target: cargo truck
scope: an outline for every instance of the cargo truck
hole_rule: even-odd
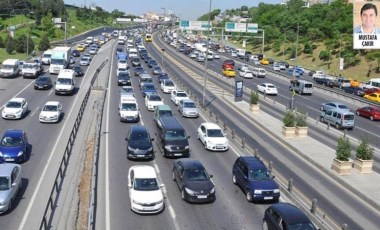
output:
[[[50,64],[49,71],[52,74],[59,74],[62,68],[63,69],[67,68],[69,65],[71,57],[71,47],[55,47],[52,51]]]

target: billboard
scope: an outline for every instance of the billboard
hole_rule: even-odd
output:
[[[353,4],[353,37],[354,49],[380,49],[380,36],[378,40],[376,35],[380,35],[380,20],[378,14],[378,10],[380,10],[380,2],[374,2],[360,1],[356,0]]]
[[[256,23],[240,23],[230,22],[226,22],[225,25],[225,31],[228,32],[242,32],[253,33],[257,33],[258,31],[258,24]]]
[[[208,21],[195,21],[181,20],[179,24],[180,28],[180,29],[185,30],[192,30],[203,31],[207,31],[209,26]],[[212,22],[210,22],[210,29],[208,30],[212,30]]]

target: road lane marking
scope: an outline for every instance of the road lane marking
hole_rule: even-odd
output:
[[[35,82],[31,82],[27,85],[20,91],[11,98],[13,98],[17,97],[17,96],[30,86],[30,85],[34,83]],[[3,109],[5,106],[5,104],[1,106],[0,109]]]
[[[34,114],[38,111],[39,107],[38,105],[37,108],[32,112],[30,116],[32,116],[30,117],[34,116]]]

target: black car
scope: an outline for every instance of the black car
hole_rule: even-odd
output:
[[[142,65],[141,64],[141,62],[139,58],[133,58],[131,61],[133,67],[138,66]]]
[[[245,194],[248,202],[257,201],[273,201],[278,202],[280,195],[279,185],[274,181],[274,176],[271,175],[269,171],[265,165],[261,160],[254,156],[239,156],[236,160],[233,166],[232,171],[232,180],[234,184],[239,186]]]
[[[268,208],[266,210],[264,214],[263,223],[263,229],[273,230],[290,229],[315,230],[317,229],[310,220],[305,213],[304,213],[299,209],[295,206],[289,203],[278,203],[272,205]]]
[[[41,89],[48,89],[52,88],[53,84],[51,78],[49,76],[45,75],[42,75],[40,76],[35,80],[34,89],[38,90]]]
[[[84,74],[82,67],[78,65],[75,65],[71,68],[74,70],[75,74],[75,76],[83,76]]]
[[[365,95],[365,91],[362,88],[358,87],[345,87],[344,86],[343,91],[347,93],[356,95],[362,97]]]
[[[159,74],[159,76],[157,78],[159,83],[160,83],[164,80],[169,79],[169,77],[167,73],[163,73]]]
[[[139,76],[144,73],[146,73],[145,69],[143,67],[139,66],[135,67],[134,70],[135,76]]]
[[[119,47],[117,48],[116,49],[116,55],[125,51],[122,50],[124,49]]]
[[[268,59],[269,63],[270,64],[274,64],[274,60],[270,58]]]
[[[211,182],[212,175],[209,175],[204,167],[199,160],[191,159],[178,159],[173,162],[173,179],[177,184],[181,192],[181,199],[189,202],[200,203],[214,202],[216,198],[215,193],[215,187],[212,181]]]
[[[128,141],[127,148],[127,158],[130,159],[154,159],[154,154],[152,142],[154,139],[150,137],[150,136],[147,130],[144,126],[140,125],[132,125],[129,130],[127,136],[124,140]]]
[[[72,50],[71,56],[72,55],[74,57],[80,57],[81,55],[80,51],[76,50]]]
[[[131,80],[129,74],[125,72],[120,72],[122,73],[119,73],[118,77],[117,75],[118,86],[131,86]]]
[[[158,65],[157,61],[153,59],[152,59],[148,61],[147,64],[149,68],[153,68],[151,67]]]
[[[334,83],[331,79],[325,78],[316,78],[314,79],[315,83],[325,86],[332,88],[334,87]]]

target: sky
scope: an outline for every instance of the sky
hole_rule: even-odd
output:
[[[70,4],[78,6],[89,6],[93,3],[98,6],[111,13],[115,9],[130,14],[139,16],[147,12],[155,12],[161,14],[165,12],[163,8],[167,9],[165,11],[172,10],[174,14],[175,14],[184,20],[194,20],[206,13],[208,13],[210,1],[211,1],[211,10],[220,9],[223,11],[227,9],[234,9],[239,8],[244,5],[249,6],[247,7],[257,6],[260,1],[256,0],[123,0],[78,0],[80,1],[72,0],[64,0],[65,4]],[[281,2],[281,0],[260,0],[263,2],[270,4],[276,4]]]

